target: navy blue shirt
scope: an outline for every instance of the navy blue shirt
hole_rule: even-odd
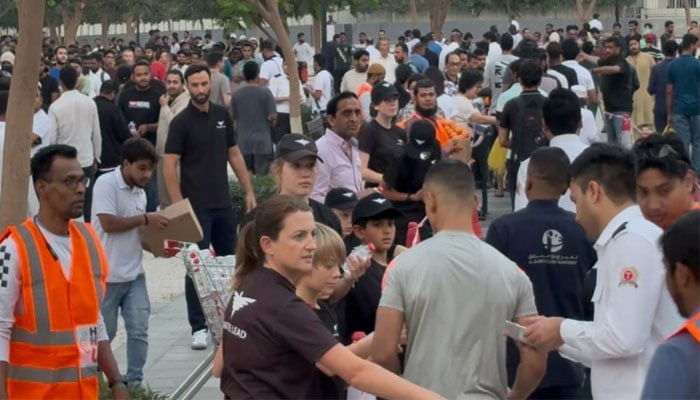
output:
[[[557,200],[535,200],[529,202],[525,209],[497,218],[489,227],[486,242],[493,246],[523,269],[532,282],[538,311],[543,316],[556,316],[581,320],[585,319],[584,308],[580,295],[583,290],[585,275],[595,263],[596,258],[595,253],[582,228],[575,220],[575,214],[558,207]],[[557,352],[551,352],[548,357],[547,372],[539,387],[544,388],[558,386],[579,385],[583,378],[583,367],[579,364],[563,359]],[[519,360],[518,351],[509,341],[507,364],[509,385],[512,385]]]
[[[655,100],[654,105],[654,112],[666,114],[666,87],[668,75],[668,70],[670,63],[675,59],[667,58],[660,63],[654,66],[652,69],[647,90],[650,95],[654,96]]]
[[[674,336],[658,347],[651,361],[641,399],[700,399],[700,343],[686,330]],[[700,312],[700,307],[693,314]]]

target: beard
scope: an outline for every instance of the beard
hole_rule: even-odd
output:
[[[363,73],[367,72],[368,68],[369,70],[369,65],[362,67],[358,67],[356,68],[357,72]]]
[[[197,104],[200,105],[206,104],[209,100],[209,98],[210,96],[208,92],[207,94],[201,94],[192,97],[192,101]]]
[[[437,112],[437,104],[433,107],[427,109],[420,107],[418,103],[416,103],[415,108],[416,113],[421,116],[426,118],[430,118],[434,117]]]

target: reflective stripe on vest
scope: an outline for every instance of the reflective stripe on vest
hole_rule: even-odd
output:
[[[76,382],[80,380],[98,375],[98,371],[97,367],[75,368],[50,369],[26,367],[22,366],[13,366],[8,369],[8,379],[45,383],[72,382]]]
[[[86,243],[87,244],[89,260],[93,273],[94,283],[98,300],[101,304],[103,298],[102,287],[100,280],[100,277],[102,272],[101,263],[98,250],[92,235],[84,223],[74,222],[75,226],[77,227]]]
[[[32,291],[35,312],[36,332],[32,333],[20,327],[13,327],[10,341],[25,343],[39,346],[68,345],[75,344],[75,334],[73,330],[57,331],[51,331],[49,320],[48,303],[46,289],[46,284],[42,289],[36,288]],[[32,282],[38,282],[43,280],[43,274],[38,247],[28,227],[19,224],[16,229],[26,249]],[[102,286],[99,278],[101,274],[101,263],[98,250],[90,232],[84,224],[76,222],[75,224],[87,244],[89,260],[93,272],[94,282],[98,299],[102,301]]]

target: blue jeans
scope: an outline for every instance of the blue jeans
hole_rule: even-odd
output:
[[[624,115],[628,115],[631,113],[625,112],[621,112],[607,113],[607,111],[604,115],[604,122],[607,134],[607,142],[610,144],[619,144],[620,142]]]
[[[690,116],[678,114],[672,114],[672,123],[675,130],[676,134],[682,141],[687,148],[691,148],[690,152],[692,167],[696,174],[700,173],[700,115],[696,115]]]
[[[143,382],[143,368],[146,361],[148,350],[148,326],[150,314],[150,302],[147,291],[145,275],[141,274],[133,282],[107,283],[107,288],[101,310],[110,342],[114,339],[117,329],[117,321],[120,308],[127,335],[127,371],[126,378],[127,382]]]

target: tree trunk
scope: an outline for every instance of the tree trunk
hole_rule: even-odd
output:
[[[584,9],[584,0],[576,0],[576,7],[577,13],[581,27],[589,19],[596,4],[596,0],[590,0],[586,9]]]
[[[690,1],[688,0],[684,0],[683,3],[684,10],[685,14],[686,25],[689,29],[690,28],[691,20],[691,14]]]
[[[301,103],[298,95],[301,89],[298,71],[296,67],[296,60],[291,42],[283,39],[284,40],[278,40],[278,44],[282,50],[282,52],[288,66],[287,70],[290,83],[290,124],[291,132],[302,133],[301,108],[300,110]],[[245,0],[245,2],[254,8],[260,15],[264,21],[268,23],[277,38],[289,38],[289,31],[285,28],[285,24],[280,14],[278,0]]]
[[[60,43],[59,27],[57,25],[53,20],[49,19],[47,22],[47,24],[49,31],[50,38],[57,42],[55,43]]]
[[[124,21],[126,25],[126,35],[127,37],[126,42],[133,41],[135,41],[135,33],[134,18],[133,13],[129,12],[124,15]]]
[[[82,21],[85,6],[85,2],[77,2],[74,6],[72,12],[65,10],[63,12],[62,17],[64,29],[64,40],[63,44],[66,46],[76,43],[77,35],[77,31]]]
[[[452,0],[433,0],[430,5],[429,15],[431,27],[431,32],[441,32],[448,12],[452,2]]]
[[[321,23],[320,19],[319,19],[315,17],[313,19],[313,45],[316,50],[316,52],[320,52],[323,46],[322,40]]]
[[[18,0],[18,27],[19,35],[22,39],[18,43],[15,65],[6,114],[6,131],[13,134],[6,134],[3,153],[2,191],[0,195],[0,226],[5,227],[21,223],[27,216],[28,183],[30,174],[28,158],[30,150],[30,139],[32,131],[34,108],[34,97],[27,94],[36,92],[40,59],[36,56],[42,49],[42,33],[46,0]]]
[[[100,11],[101,36],[101,40],[103,45],[105,49],[109,48],[109,32],[110,24],[111,20],[109,12],[105,11]]]
[[[418,16],[417,9],[416,0],[410,0],[409,3],[409,10],[411,21],[411,25],[412,29],[416,29],[417,28],[417,24]]]

